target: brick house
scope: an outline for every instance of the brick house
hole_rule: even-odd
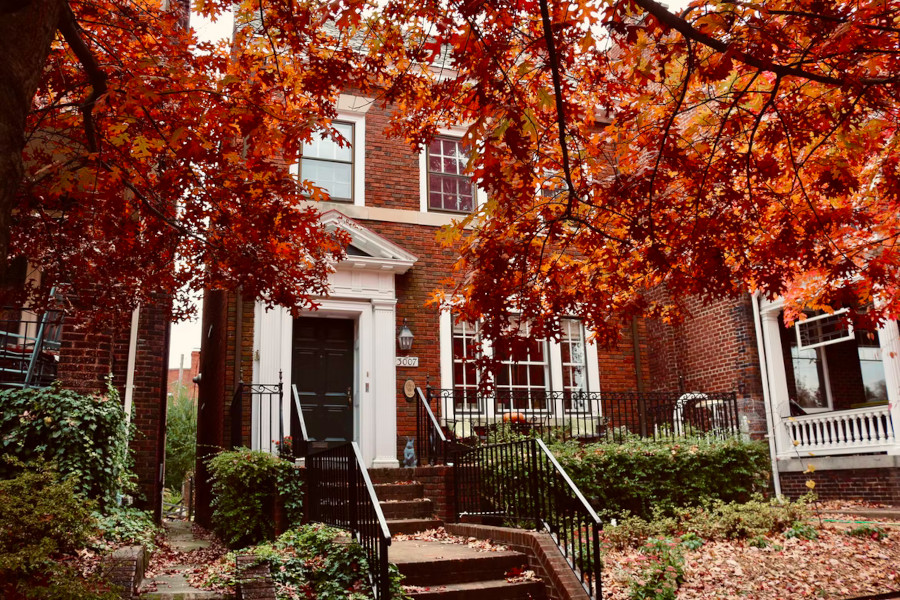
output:
[[[233,293],[227,299],[227,326],[222,387],[230,398],[240,383],[284,383],[284,393],[277,406],[251,400],[224,407],[222,429],[239,431],[242,444],[270,451],[279,435],[297,435],[301,413],[314,449],[350,439],[358,442],[370,467],[396,467],[402,460],[405,443],[416,434],[416,401],[404,398],[403,383],[449,391],[436,411],[449,433],[471,435],[470,422],[447,416],[462,409],[472,411],[466,400],[478,376],[465,362],[478,349],[477,324],[455,323],[450,308],[429,303],[432,293],[450,273],[455,257],[435,241],[437,230],[484,200],[462,173],[465,162],[460,144],[461,130],[447,130],[418,156],[403,143],[383,135],[389,113],[370,99],[343,94],[339,105],[338,130],[352,145],[344,149],[327,140],[305,145],[301,163],[294,171],[328,189],[332,200],[319,204],[325,226],[349,232],[348,257],[331,277],[331,296],[322,299],[320,309],[294,318],[284,309],[268,310]],[[735,392],[740,429],[759,439],[768,437],[784,489],[794,495],[797,464],[792,440],[785,383],[776,366],[790,364],[790,350],[773,346],[771,318],[777,307],[747,295],[688,306],[692,317],[678,327],[645,320],[635,321],[617,349],[600,349],[587,342],[588,333],[577,319],[563,320],[563,336],[559,342],[536,340],[521,355],[506,357],[497,382],[498,395],[489,406],[476,407],[482,418],[500,420],[512,414],[569,413],[575,410],[571,394],[592,394],[598,398],[622,392],[665,392],[676,398],[685,393]],[[858,464],[872,463],[881,479],[893,481],[894,471],[883,468],[894,445],[889,409],[882,402],[898,394],[897,385],[887,378],[888,392],[864,402],[876,403],[859,409],[872,367],[866,350],[848,347],[841,351],[860,358],[855,380],[839,384],[838,356],[832,359],[828,414],[877,414],[889,435],[877,444],[852,448],[843,443],[819,449],[820,453],[878,453]],[[599,402],[576,422],[596,433],[605,416]],[[397,337],[404,326],[415,336],[411,350],[400,350]],[[842,384],[860,398],[837,400]],[[881,348],[897,337],[895,323],[893,334],[880,334]],[[818,406],[793,419],[816,419]],[[702,401],[714,419],[718,410],[711,399]],[[896,369],[892,359],[885,358],[885,372]],[[796,375],[790,389],[805,376]],[[781,331],[777,341],[791,337]],[[854,496],[867,490],[853,488]]]
[[[269,450],[280,432],[297,435],[300,411],[315,448],[346,440],[358,441],[369,467],[397,466],[407,441],[416,434],[415,402],[408,402],[401,391],[405,382],[457,392],[474,389],[476,375],[464,364],[477,345],[477,324],[455,323],[450,308],[429,303],[432,294],[451,273],[455,256],[436,242],[437,231],[485,199],[462,173],[466,162],[459,142],[463,130],[446,130],[419,156],[412,152],[405,143],[383,135],[390,114],[370,99],[343,94],[339,103],[338,130],[352,145],[344,149],[327,140],[305,145],[301,164],[292,169],[329,190],[331,201],[319,204],[326,227],[343,229],[352,237],[347,256],[331,277],[331,296],[321,299],[320,308],[294,319],[286,309],[268,310],[235,294],[228,295],[224,379],[225,398],[231,398],[239,382],[269,384],[281,381],[285,387],[280,409],[253,399],[224,407],[224,432],[234,425],[238,409],[242,444]],[[497,421],[507,412],[529,413],[553,410],[547,393],[653,391],[656,350],[653,346],[654,324],[636,321],[617,349],[602,349],[588,342],[589,333],[575,318],[564,320],[564,336],[559,342],[537,341],[520,356],[507,357],[496,387],[507,392],[508,401],[484,408]],[[734,378],[698,381],[709,391],[737,390]],[[411,350],[401,350],[396,337],[405,325],[415,336]],[[599,423],[599,405],[586,417]],[[204,372],[201,385],[211,385]]]

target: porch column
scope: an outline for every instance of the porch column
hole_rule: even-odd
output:
[[[374,340],[373,378],[374,414],[366,417],[372,427],[361,427],[361,431],[368,432],[374,442],[374,458],[372,468],[387,467],[399,467],[397,456],[397,409],[396,405],[397,395],[395,355],[396,319],[395,313],[396,299],[372,299]]]
[[[775,440],[776,454],[790,452],[792,448],[792,442],[781,420],[790,416],[790,408],[786,372],[782,350],[780,331],[779,310],[769,310],[761,314],[762,327],[767,363],[769,394],[774,421],[773,425]]]
[[[887,321],[878,332],[885,375],[885,380],[892,424],[894,429],[895,440],[900,426],[900,332],[896,321]],[[888,450],[888,454],[900,455],[900,445],[895,441],[894,446]]]

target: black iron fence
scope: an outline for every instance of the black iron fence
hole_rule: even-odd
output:
[[[417,403],[418,447],[427,450],[440,439],[435,430],[439,428],[446,441],[473,445],[493,441],[503,441],[503,434],[509,432],[529,435],[546,440],[566,440],[621,442],[630,435],[659,439],[690,435],[710,435],[728,437],[740,435],[740,425],[735,392],[685,394],[622,392],[563,392],[539,390],[497,390],[488,394],[472,390],[429,388]],[[438,450],[434,457],[439,457],[442,451]]]
[[[468,516],[477,517],[484,521],[516,526],[531,527],[549,532],[588,594],[593,598],[601,598],[599,543],[600,521],[598,516],[541,440],[532,438],[522,441],[482,446],[455,456],[455,487],[458,521]]]
[[[357,444],[353,442],[307,456],[307,500],[310,520],[320,522],[351,531],[366,553],[369,565],[371,582],[376,600],[390,600],[390,585],[388,561],[388,548],[391,543],[391,536]]]

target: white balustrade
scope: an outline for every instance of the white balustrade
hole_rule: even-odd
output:
[[[800,416],[782,418],[782,423],[791,446],[778,448],[779,456],[783,458],[814,455],[821,456],[867,452],[875,452],[891,450],[896,444],[895,434],[888,405],[842,411],[827,412]]]

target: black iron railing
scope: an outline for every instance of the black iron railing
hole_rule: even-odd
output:
[[[455,457],[455,487],[458,521],[468,516],[477,516],[484,520],[548,531],[587,592],[593,598],[601,598],[599,543],[600,519],[596,513],[541,440],[532,438],[522,441],[482,446]]]
[[[351,531],[366,553],[369,565],[371,582],[376,600],[390,600],[390,584],[388,564],[388,548],[391,543],[391,536],[357,444],[353,442],[307,456],[307,480],[309,519]]]
[[[241,426],[245,396],[249,401],[253,423],[251,434],[251,447],[289,458],[290,451],[285,450],[283,407],[284,403],[283,384],[279,373],[279,382],[274,384],[248,384],[241,381],[233,395],[230,408],[231,420],[231,442],[233,447],[243,446],[243,438]]]
[[[622,392],[564,392],[540,390],[497,390],[488,394],[472,390],[428,388],[423,404],[431,410],[448,440],[474,445],[495,440],[493,434],[506,431],[530,435],[547,440],[574,439],[585,441],[601,441],[620,442],[630,435],[655,438],[672,438],[685,435],[713,435],[721,437],[737,436],[741,433],[735,392],[685,394]],[[432,427],[425,418],[417,421],[427,428]]]

